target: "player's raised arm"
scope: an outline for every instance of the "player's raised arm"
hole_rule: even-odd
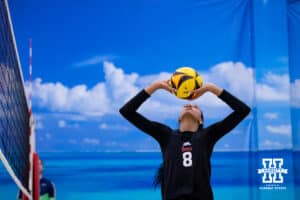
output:
[[[139,92],[138,94],[128,101],[125,105],[120,108],[120,113],[129,121],[139,129],[155,138],[157,141],[162,142],[165,138],[166,134],[163,134],[170,131],[169,127],[154,121],[151,121],[139,113],[138,114],[137,110],[142,104],[144,102],[158,89],[163,89],[172,92],[173,89],[168,85],[167,81],[155,81],[147,87]]]
[[[146,92],[150,95],[155,92],[155,91],[159,89],[163,89],[170,92],[170,93],[174,93],[176,90],[174,88],[170,87],[171,86],[167,83],[169,82],[164,80],[160,81],[161,80],[157,81],[156,81],[151,84],[147,87],[145,89]]]
[[[201,88],[196,91],[195,91],[197,95],[201,96],[203,93],[208,91],[214,94],[229,106],[233,109],[233,112],[231,113],[225,118],[221,121],[216,123],[211,126],[214,130],[212,135],[212,140],[214,143],[216,142],[223,136],[230,131],[240,123],[249,113],[251,109],[246,104],[236,97],[231,94],[227,91],[213,84],[209,83],[208,83]]]

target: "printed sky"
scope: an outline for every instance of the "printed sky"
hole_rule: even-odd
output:
[[[9,4],[24,77],[28,90],[28,39],[33,38],[33,110],[35,117],[37,146],[39,151],[55,152],[68,151],[158,151],[159,147],[153,139],[143,134],[120,116],[117,110],[130,98],[155,79],[168,79],[173,71],[180,66],[192,66],[202,74],[205,82],[212,82],[226,89],[243,100],[255,110],[234,130],[217,143],[216,150],[227,151],[248,150],[252,144],[251,134],[259,138],[257,146],[261,149],[278,149],[291,148],[290,101],[290,88],[300,91],[300,79],[289,80],[286,22],[285,8],[279,2],[255,1],[253,7],[255,15],[251,15],[251,7],[247,1],[231,0],[217,4],[218,0],[207,3],[195,0],[185,1],[134,0],[128,1],[117,0],[107,1],[88,0],[84,1],[75,1],[47,0],[43,1],[31,0],[25,1],[11,0]],[[164,91],[159,91],[138,110],[152,120],[163,122],[174,128],[178,126],[177,119],[181,106],[187,102],[180,100]],[[200,106],[204,112],[206,125],[222,120],[231,110],[216,97],[210,94],[206,94],[194,102]],[[293,101],[299,102],[300,96],[293,95]],[[300,105],[292,102],[293,107],[297,110]]]

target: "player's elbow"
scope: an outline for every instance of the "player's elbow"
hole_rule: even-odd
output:
[[[119,112],[123,117],[128,118],[129,114],[130,116],[130,111],[125,107],[127,106],[124,106],[120,108],[119,111]]]
[[[127,115],[126,114],[124,107],[125,106],[121,107],[119,110],[119,113],[123,116]]]
[[[251,112],[251,108],[248,106],[246,104],[242,111],[243,116],[245,117]]]

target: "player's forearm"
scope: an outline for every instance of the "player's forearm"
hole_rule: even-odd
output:
[[[214,84],[210,83],[206,83],[206,84],[202,86],[205,87],[205,90],[210,92],[216,95],[217,96],[221,95],[221,94],[223,90],[224,89]]]
[[[250,112],[250,108],[243,102],[239,99],[228,92],[222,88],[216,85],[211,83],[208,83],[203,86],[204,88],[205,86],[205,90],[210,92],[216,95],[217,96],[234,110],[245,115],[246,115]]]
[[[122,115],[127,119],[134,118],[134,116],[136,113],[136,111],[147,98],[149,98],[149,94],[144,90],[141,90],[137,95],[132,98],[124,105],[119,110]]]
[[[250,111],[251,110],[249,106],[248,106],[242,101],[225,90],[219,95],[219,98],[228,105],[242,118],[243,118],[248,115],[248,114]]]
[[[161,87],[159,82],[153,82],[153,83],[146,87],[145,90],[149,95],[151,95],[157,90],[161,88],[159,87]]]

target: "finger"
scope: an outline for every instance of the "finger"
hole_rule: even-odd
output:
[[[170,86],[171,84],[170,85],[170,80],[163,80],[165,81],[161,81],[164,83],[165,83],[165,84]]]
[[[197,98],[204,94],[204,91],[200,88],[197,89],[192,91],[191,92],[191,93],[189,94],[194,96],[193,99]]]
[[[189,93],[192,95],[193,94],[195,94],[195,95],[199,93],[199,87],[198,89],[193,90]]]
[[[172,87],[168,87],[168,89],[172,94],[176,94],[177,92],[177,90],[176,89]]]
[[[178,91],[174,88],[169,86],[167,86],[169,92],[174,93],[176,93]]]
[[[175,88],[174,88],[170,85],[168,81],[163,81],[164,83],[164,88],[169,91],[172,92],[174,92]]]
[[[163,83],[161,88],[168,91],[169,92],[171,92],[172,91],[170,87],[168,86],[170,85],[168,85],[164,83],[164,85]]]

